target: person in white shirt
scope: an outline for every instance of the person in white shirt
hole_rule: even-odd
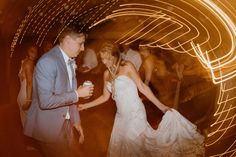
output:
[[[98,63],[97,55],[96,54],[95,50],[89,47],[86,47],[83,58],[83,61],[82,68],[80,68],[81,70],[81,72],[88,72],[96,67],[97,67]]]
[[[137,71],[139,71],[140,67],[142,63],[142,59],[140,53],[138,51],[134,50],[128,45],[122,45],[124,50],[121,54],[121,58],[124,60],[129,61],[133,64]]]

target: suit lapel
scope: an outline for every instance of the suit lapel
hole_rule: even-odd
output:
[[[67,67],[64,59],[61,51],[59,47],[60,46],[55,47],[57,48],[56,52],[58,52],[56,54],[59,60],[59,65],[64,74],[64,78],[65,76],[68,81],[68,87],[70,87],[69,78],[68,72],[67,71]]]

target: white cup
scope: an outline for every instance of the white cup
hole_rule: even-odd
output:
[[[83,83],[83,86],[90,86],[94,84],[90,81],[88,80],[87,80]],[[84,99],[86,99],[90,98],[89,95],[88,97],[84,97]]]
[[[83,83],[83,86],[90,86],[94,84],[90,81],[88,80],[87,80]]]

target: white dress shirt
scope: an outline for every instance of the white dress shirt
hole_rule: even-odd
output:
[[[68,74],[69,78],[70,86],[72,90],[72,83],[73,77],[72,79],[73,76],[73,72],[75,74],[75,71],[74,66],[72,70],[69,64],[69,60],[72,58],[69,58],[67,54],[59,47],[62,53],[64,60],[65,61]],[[70,119],[69,108],[68,106],[67,113],[65,119]],[[77,101],[78,99],[78,94],[75,90],[75,92],[77,96]],[[74,72],[72,71],[73,69],[74,71]]]
[[[69,62],[70,59],[64,51],[60,48],[61,51],[65,62],[66,64],[66,66],[69,78],[70,86],[72,89],[72,80],[73,74],[70,67]]]
[[[89,48],[88,47],[85,51],[85,54],[83,59],[83,63],[82,67],[88,67],[89,69],[90,70],[94,68],[98,65],[98,62],[96,53],[93,49]]]
[[[132,49],[129,49],[125,55],[125,53],[121,53],[122,60],[123,59],[129,61],[134,65],[137,71],[139,71],[140,67],[142,63],[142,59],[140,54],[139,52]]]

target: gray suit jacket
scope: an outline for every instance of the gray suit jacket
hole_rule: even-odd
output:
[[[32,137],[40,141],[46,142],[50,142],[57,141],[67,112],[69,110],[71,122],[74,124],[79,122],[80,118],[79,113],[75,104],[74,104],[77,100],[76,92],[74,91],[77,87],[76,77],[73,80],[73,88],[71,88],[67,71],[66,64],[64,60],[63,56],[58,46],[56,46],[40,58],[37,64],[34,72],[33,81],[33,90],[32,103],[28,112],[25,124],[24,131],[25,135]]]

